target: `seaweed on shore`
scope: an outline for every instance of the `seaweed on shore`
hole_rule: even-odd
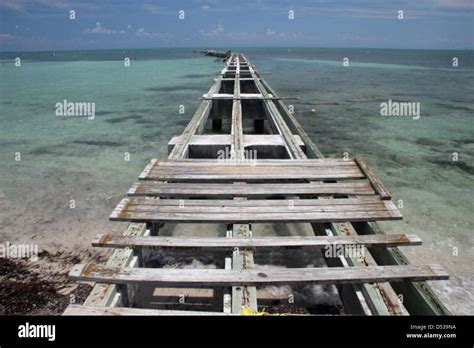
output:
[[[59,275],[57,281],[50,277],[44,277],[30,269],[24,260],[0,258],[0,315],[59,315],[63,313],[66,308],[71,302],[71,294],[77,303],[82,303],[88,295],[91,289],[89,285],[70,282]]]

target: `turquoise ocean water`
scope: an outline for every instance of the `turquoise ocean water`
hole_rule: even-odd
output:
[[[91,228],[107,228],[108,214],[151,157],[167,156],[167,144],[172,135],[181,133],[222,65],[213,59],[194,54],[191,49],[151,49],[147,50],[20,53],[0,53],[0,238],[51,243],[50,234],[54,233],[60,246],[63,236],[77,236],[78,244],[88,242]],[[382,224],[389,233],[418,233],[424,241],[426,253],[408,249],[407,253],[415,260],[443,263],[452,274],[452,279],[437,288],[442,296],[453,303],[452,309],[459,313],[473,313],[473,277],[471,267],[474,262],[473,214],[474,142],[474,51],[383,50],[373,49],[242,48],[248,56],[267,80],[281,95],[298,96],[300,100],[294,101],[296,116],[321,151],[328,156],[342,156],[345,151],[351,156],[363,156],[393,193],[395,200],[403,200],[404,221]],[[96,119],[59,117],[55,115],[55,104],[64,100],[96,103]],[[408,117],[380,117],[380,103],[389,100],[420,103],[421,115],[419,121]],[[131,67],[124,68],[124,56],[132,58]],[[71,210],[68,206],[71,199],[76,200],[77,210]],[[14,57],[22,58],[21,67],[14,67]],[[460,60],[456,69],[451,64],[453,56]],[[180,104],[185,105],[185,115],[178,114]],[[341,60],[349,57],[349,67],[344,67]],[[21,153],[21,161],[14,161],[17,153]],[[458,153],[458,161],[453,161],[453,153]],[[131,161],[123,160],[128,152]]]

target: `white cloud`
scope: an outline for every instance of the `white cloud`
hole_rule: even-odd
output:
[[[156,5],[152,4],[143,4],[142,8],[148,12],[155,14],[160,12],[160,7]]]
[[[12,10],[20,11],[20,12],[24,11],[25,7],[23,2],[18,0],[4,0],[0,1],[0,7]]]
[[[103,34],[110,35],[125,32],[123,31],[118,31],[111,29],[103,27],[100,22],[97,22],[95,26],[94,27],[85,29],[86,34],[87,33],[98,34]]]
[[[470,0],[432,0],[432,2],[436,5],[440,7],[455,9],[474,9],[474,1]]]
[[[266,35],[271,36],[275,35],[277,33],[270,28],[267,28],[266,31]]]
[[[0,32],[0,40],[10,40],[14,38],[14,36],[8,33]]]
[[[162,35],[163,34],[153,32],[149,32],[147,31],[143,28],[139,28],[135,31],[135,35],[139,37],[149,38],[154,37],[158,37]]]
[[[53,9],[79,9],[77,8],[92,10],[97,8],[96,4],[85,1],[81,1],[75,0],[76,1],[60,0],[0,0],[0,8],[4,8],[21,12],[26,12],[31,9],[32,6],[42,6],[47,7]]]
[[[225,32],[224,28],[221,24],[217,24],[219,25],[215,29],[208,31],[201,31],[201,34],[206,37],[217,37],[224,33]]]
[[[124,35],[135,36],[141,38],[149,38],[165,36],[169,36],[169,34],[164,34],[156,32],[148,32],[145,28],[141,27],[141,28],[134,29],[132,25],[128,24],[125,29],[111,29],[105,27],[98,21],[94,27],[85,29],[84,32],[92,34],[119,35]]]
[[[268,39],[273,39],[290,40],[295,39],[301,36],[301,33],[297,32],[278,32],[269,28],[267,28],[265,32],[266,36],[268,36]]]
[[[63,9],[70,8],[75,8],[76,6],[72,4],[67,1],[61,0],[36,0],[32,1],[42,5],[53,8],[59,8]]]

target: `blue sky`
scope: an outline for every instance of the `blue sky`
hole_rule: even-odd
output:
[[[0,0],[0,51],[25,50],[57,50],[113,48],[173,47],[287,46],[405,48],[442,49],[474,49],[474,0],[362,0],[358,1],[334,0],[199,0],[191,1],[177,0],[171,1],[133,0]],[[399,9],[403,11],[404,20],[397,19]],[[69,19],[70,10],[74,10],[76,19]],[[185,18],[179,19],[179,10],[184,10]],[[290,10],[294,11],[294,19],[287,18]]]

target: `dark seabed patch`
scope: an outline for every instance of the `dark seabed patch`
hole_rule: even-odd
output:
[[[461,138],[463,139],[458,139],[452,140],[452,142],[459,146],[459,145],[463,145],[474,144],[474,138]]]
[[[446,169],[451,169],[456,168],[470,175],[474,175],[474,166],[469,165],[464,162],[460,161],[452,161],[444,159],[429,157],[427,157],[427,160],[432,163]]]
[[[72,143],[83,145],[100,146],[102,146],[117,147],[126,145],[126,143],[124,142],[111,141],[95,140],[76,140]]]
[[[403,166],[416,166],[417,164],[416,158],[413,156],[400,155],[392,154],[387,154],[385,157],[389,159],[391,161]]]
[[[105,120],[105,122],[112,124],[124,122],[131,119],[134,120],[138,120],[142,118],[144,116],[136,115],[131,115],[129,116],[121,117],[109,119]]]
[[[108,111],[102,110],[104,111],[96,111],[95,114],[96,116],[100,116],[116,113],[116,111]]]
[[[178,92],[197,91],[201,91],[203,90],[203,86],[183,85],[179,85],[181,86],[158,87],[152,87],[144,89],[147,91],[160,92]]]
[[[320,100],[322,101],[317,101],[312,104],[317,105],[340,105],[340,103],[338,102],[332,101],[328,101]]]
[[[444,145],[446,144],[432,139],[426,138],[419,138],[415,140],[415,143],[420,145],[429,146],[439,146]]]
[[[19,145],[23,145],[27,142],[23,140],[22,141],[16,140],[6,140],[4,141],[0,141],[0,146],[4,146]]]
[[[184,126],[182,125],[186,126],[189,122],[189,119],[183,119],[182,118],[178,119],[175,123],[175,125],[180,126]]]
[[[142,114],[142,113],[144,114],[149,113],[153,111],[154,113],[156,110],[157,109],[146,108],[144,109],[132,109],[128,110],[128,113],[135,113],[135,114],[137,113]]]
[[[181,78],[205,78],[203,77],[209,78],[209,74],[189,74],[181,76]]]
[[[409,97],[416,97],[423,96],[430,97],[434,95],[431,93],[396,93],[392,95],[394,96]]]
[[[293,93],[297,95],[300,95],[307,91],[306,90],[298,87],[293,87],[285,86],[284,88],[280,88],[280,93],[285,94]]]
[[[154,131],[156,132],[148,133],[143,133],[140,137],[141,139],[148,140],[156,140],[163,136],[164,131]]]
[[[138,119],[134,122],[138,124],[154,124],[158,121],[154,121],[145,119]]]
[[[32,155],[62,155],[62,154],[58,149],[59,146],[42,146],[38,147],[29,152]]]
[[[376,97],[368,96],[370,97],[365,97],[353,99],[349,99],[345,101],[347,102],[354,103],[365,103],[372,102],[377,103],[386,102],[390,99],[393,101],[391,102],[409,102],[411,101],[400,99],[390,98],[391,97],[387,98]]]
[[[474,109],[466,106],[452,104],[446,103],[436,103],[437,106],[447,109],[452,110],[464,111],[473,112],[474,110]]]

